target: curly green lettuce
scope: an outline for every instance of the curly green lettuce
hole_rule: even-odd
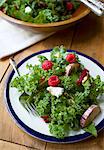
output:
[[[19,100],[24,107],[26,108],[26,103],[33,104],[36,108],[36,110],[40,116],[48,116],[50,121],[49,126],[50,133],[56,137],[56,138],[60,138],[62,139],[66,137],[72,130],[75,131],[81,129],[80,123],[80,119],[85,111],[93,104],[99,104],[100,102],[98,98],[98,96],[103,94],[104,92],[104,82],[102,81],[101,80],[100,76],[96,76],[95,78],[89,75],[88,80],[81,85],[77,85],[77,81],[84,67],[81,63],[80,65],[80,69],[76,70],[73,71],[69,76],[65,76],[65,67],[69,64],[66,60],[67,50],[62,46],[58,47],[58,46],[51,51],[50,60],[52,61],[53,65],[52,69],[51,69],[47,71],[42,69],[42,63],[47,59],[46,57],[41,55],[39,56],[38,57],[40,64],[36,65],[27,64],[28,74],[19,76],[14,78],[11,83],[11,86],[18,89],[18,91],[22,94],[19,98]],[[48,80],[51,75],[56,75],[60,78],[60,82],[58,86],[64,88],[64,92],[61,96],[57,98],[47,91],[48,84]],[[95,136],[97,136],[97,131],[93,122],[90,125],[83,129],[85,130],[85,131],[90,133]],[[75,53],[78,63],[80,63],[80,61],[76,53]]]

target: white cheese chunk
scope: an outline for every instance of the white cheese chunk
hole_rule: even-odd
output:
[[[25,13],[30,13],[32,10],[28,5],[25,9]]]
[[[55,87],[49,86],[51,87],[47,87],[47,89],[52,95],[57,97],[58,99],[60,95],[61,96],[63,94],[64,90],[64,88],[59,87]]]

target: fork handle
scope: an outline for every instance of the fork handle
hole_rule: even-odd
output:
[[[96,15],[101,16],[104,14],[104,3],[98,0],[80,0],[80,1],[90,8]]]
[[[12,66],[14,70],[17,74],[19,76],[20,76],[19,69],[18,71],[17,65],[14,59],[12,58],[9,59],[11,66],[12,64]]]

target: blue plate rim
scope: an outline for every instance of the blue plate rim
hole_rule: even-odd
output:
[[[63,139],[58,139],[52,136],[45,135],[36,131],[34,131],[34,130],[30,128],[21,121],[14,111],[10,102],[9,93],[9,88],[10,82],[15,72],[13,71],[15,70],[12,70],[9,75],[6,82],[6,87],[4,93],[4,98],[5,96],[4,102],[6,105],[6,107],[10,115],[17,125],[19,127],[24,131],[31,136],[46,142],[57,143],[73,143],[81,141],[86,139],[92,136],[91,134],[86,132],[83,134],[76,135],[74,136],[66,137]],[[52,51],[52,49],[47,49],[49,50],[43,50],[32,54],[28,56],[19,62],[17,66],[18,68],[25,62],[29,59],[37,55],[38,55]],[[87,55],[82,53],[75,50],[66,50],[69,52],[74,52],[90,60],[96,64],[104,71],[104,68],[98,61],[91,57]],[[98,132],[104,128],[104,118],[96,127]]]

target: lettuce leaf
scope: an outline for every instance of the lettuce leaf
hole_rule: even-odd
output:
[[[0,7],[7,1],[5,0],[0,0]]]
[[[85,131],[92,134],[93,136],[97,137],[97,130],[94,123],[91,123],[90,125],[82,129]]]

